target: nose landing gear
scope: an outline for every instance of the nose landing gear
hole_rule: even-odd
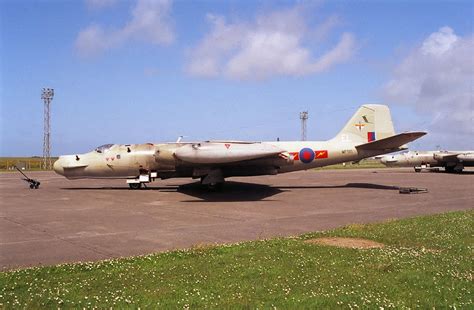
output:
[[[127,182],[129,186],[129,188],[135,190],[140,189],[143,187],[147,188],[146,187],[146,183],[149,183],[153,181],[158,177],[158,173],[155,171],[148,172],[147,170],[140,171],[141,174],[135,179],[128,179]]]

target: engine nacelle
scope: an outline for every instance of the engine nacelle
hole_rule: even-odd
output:
[[[262,143],[227,143],[205,142],[203,143],[188,144],[176,149],[175,156],[182,161],[194,164],[219,164],[236,162],[277,155],[284,151],[270,144]]]

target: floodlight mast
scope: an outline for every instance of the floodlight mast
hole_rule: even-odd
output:
[[[304,112],[300,112],[301,126],[301,139],[302,141],[306,141],[307,137],[306,131],[307,133],[307,127],[306,123],[308,118],[308,111],[302,111]]]
[[[41,99],[43,99],[44,105],[44,128],[43,151],[43,161],[42,163],[43,169],[52,169],[51,152],[51,137],[50,114],[50,105],[52,100],[54,96],[54,89],[50,88],[43,88],[42,91]]]

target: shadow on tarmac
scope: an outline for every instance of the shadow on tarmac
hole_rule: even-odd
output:
[[[324,189],[345,188],[355,188],[368,189],[389,190],[399,190],[400,186],[390,186],[377,184],[367,183],[348,183],[344,185],[329,185],[307,186],[281,186],[277,188],[284,189]]]
[[[239,182],[231,181],[227,181],[221,190],[210,191],[202,186],[199,181],[182,185],[175,185],[152,187],[147,187],[140,190],[131,190],[126,187],[91,187],[69,188],[61,188],[64,190],[91,190],[104,191],[113,190],[130,191],[135,192],[143,191],[178,192],[198,199],[184,200],[180,202],[230,202],[261,201],[259,200],[273,201],[266,198],[268,198],[286,191],[302,189],[336,189],[353,188],[383,190],[399,190],[399,186],[391,186],[368,183],[348,183],[344,185],[339,185],[291,186],[272,186],[260,184]]]
[[[226,181],[221,190],[211,191],[203,188],[199,182],[191,183],[179,186],[177,191],[184,194],[200,199],[201,200],[184,200],[181,202],[223,202],[256,201],[266,199],[266,201],[272,201],[267,199],[268,198],[283,192],[280,188],[267,185],[229,181]]]
[[[83,191],[81,190],[103,191],[116,190],[138,192],[144,191],[177,192],[200,199],[198,200],[184,200],[181,202],[198,202],[202,201],[213,202],[222,202],[257,201],[262,200],[283,192],[280,188],[267,185],[229,181],[226,181],[221,190],[211,190],[207,189],[200,184],[200,182],[195,182],[182,185],[174,185],[155,187],[148,186],[139,190],[131,190],[127,187],[75,187],[61,188],[62,190]]]

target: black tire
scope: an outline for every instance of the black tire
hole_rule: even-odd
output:
[[[415,168],[417,167],[414,168],[415,172],[421,172],[421,168]]]
[[[445,167],[445,172],[450,173],[454,173],[454,167]]]
[[[129,183],[129,188],[133,190],[136,190],[141,188],[142,184],[143,183]]]
[[[29,185],[30,189],[34,189],[35,187],[35,185],[33,184],[31,184]]]
[[[222,191],[224,184],[224,182],[218,182],[216,183],[211,183],[206,185],[206,187],[209,191],[213,192]]]

